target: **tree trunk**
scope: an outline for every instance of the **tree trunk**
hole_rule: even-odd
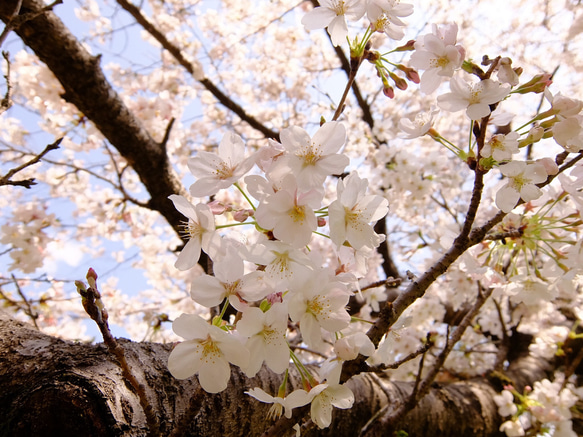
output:
[[[0,314],[0,436],[140,436],[148,434],[145,416],[136,393],[124,379],[114,358],[103,344],[94,345],[68,342],[43,334],[5,314]],[[258,436],[267,431],[272,424],[267,418],[268,406],[246,395],[245,391],[257,386],[274,395],[281,381],[281,375],[275,375],[264,368],[256,377],[249,379],[234,368],[228,389],[218,394],[208,394],[201,390],[196,377],[181,381],[173,378],[167,370],[167,358],[172,346],[152,343],[138,343],[120,340],[134,375],[145,388],[146,394],[159,419],[161,435],[200,436]],[[366,429],[365,436],[391,435],[394,430],[404,429],[410,437],[469,436],[498,436],[501,420],[492,399],[497,390],[484,378],[435,386],[416,408],[391,429],[384,427],[381,417]],[[301,436],[355,436],[377,412],[390,413],[405,402],[413,387],[413,383],[395,382],[369,374],[361,374],[347,382],[355,395],[355,406],[348,410],[335,410],[331,428],[322,430],[307,425]],[[515,361],[507,373],[518,388],[545,377],[549,364],[528,356]],[[308,409],[297,409],[292,421],[284,420],[277,423],[270,435],[288,435],[290,426],[297,422],[306,422]],[[291,387],[300,387],[297,378],[291,377]]]

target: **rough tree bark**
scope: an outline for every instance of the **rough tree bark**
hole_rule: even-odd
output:
[[[68,342],[40,333],[31,326],[14,320],[4,313],[0,314],[0,436],[147,436],[146,419],[136,394],[123,378],[120,369],[103,344],[94,345]],[[257,385],[274,394],[282,378],[264,369],[256,377],[249,379],[234,368],[228,389],[214,396],[201,390],[195,377],[184,381],[175,380],[168,372],[166,365],[171,345],[121,341],[134,374],[145,387],[148,398],[159,418],[162,435],[169,435],[180,426],[184,426],[178,435],[189,436],[258,436],[267,431],[271,424],[266,418],[269,407],[242,393]],[[498,436],[501,419],[492,398],[497,391],[485,377],[442,385],[436,384],[427,397],[394,428],[406,430],[410,437],[438,437],[442,436],[477,437]],[[412,389],[413,383],[395,382],[371,374],[363,374],[351,379],[348,384],[355,394],[355,406],[348,410],[335,410],[331,428],[324,430],[308,426],[301,434],[307,436],[355,436],[376,413],[392,411],[405,402]],[[506,374],[519,389],[544,377],[550,369],[550,364],[526,355],[514,360]],[[374,425],[368,427],[365,436],[393,435],[390,429],[378,429]],[[294,420],[306,413],[305,409],[294,415]],[[272,435],[287,435],[277,430],[272,430]],[[292,377],[292,386],[298,386],[298,381]],[[291,424],[283,421],[280,430]]]

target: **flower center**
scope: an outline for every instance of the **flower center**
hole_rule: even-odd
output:
[[[303,159],[303,165],[304,167],[316,164],[321,158],[320,147],[312,143],[312,144],[305,148],[303,148],[297,156]]]
[[[220,179],[227,179],[233,176],[233,167],[229,166],[226,162],[222,161],[217,167],[215,171],[215,172]]]
[[[305,210],[305,206],[294,205],[294,206],[289,212],[290,217],[292,218],[294,222],[299,223],[297,222],[303,223],[304,220],[306,215]]]
[[[335,1],[333,5],[332,9],[336,14],[337,16],[344,15],[345,13],[345,2],[342,0],[338,1]]]

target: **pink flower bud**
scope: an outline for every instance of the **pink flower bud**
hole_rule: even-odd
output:
[[[548,175],[554,175],[558,174],[559,170],[559,168],[553,159],[549,158],[550,157],[546,157],[537,160],[535,161],[543,165]]]
[[[326,225],[326,219],[323,217],[318,217],[317,220],[317,225],[318,227],[322,227]]]

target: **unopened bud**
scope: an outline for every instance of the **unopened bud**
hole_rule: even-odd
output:
[[[525,94],[528,93],[540,93],[544,91],[548,87],[552,84],[551,75],[547,73],[544,74],[536,75],[528,82],[518,87],[513,93]]]
[[[411,51],[415,49],[414,46],[414,45],[416,41],[414,40],[409,40],[405,45],[397,47],[397,48],[392,51],[396,52]]]
[[[404,79],[391,72],[389,72],[389,74],[391,78],[394,82],[396,87],[401,90],[406,90],[408,86],[407,81]]]
[[[235,212],[233,215],[233,219],[238,222],[244,222],[251,216],[253,216],[254,212],[253,210],[247,209],[243,209],[245,210],[240,210]]]
[[[549,158],[550,157],[547,157],[536,160],[536,162],[542,164],[546,171],[548,175],[554,175],[558,174],[559,170],[559,168],[553,159]]]
[[[393,99],[395,95],[394,90],[391,86],[385,86],[387,87],[383,87],[383,94],[389,98]]]
[[[323,217],[318,217],[317,220],[317,225],[318,227],[322,227],[326,225],[326,219]]]

